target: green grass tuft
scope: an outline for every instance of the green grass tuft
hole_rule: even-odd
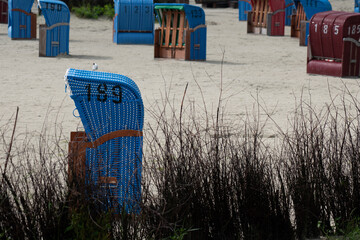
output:
[[[74,7],[72,8],[72,12],[74,12],[77,17],[91,19],[97,19],[101,16],[111,19],[113,18],[115,13],[114,10],[113,6],[110,4],[105,5],[104,7],[100,6],[92,6],[88,4],[89,5],[86,5],[78,7]]]

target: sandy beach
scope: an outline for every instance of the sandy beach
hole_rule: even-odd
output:
[[[20,107],[17,133],[28,131],[40,131],[44,122],[52,124],[56,121],[62,125],[64,135],[75,129],[80,125],[80,120],[73,116],[74,103],[65,91],[64,74],[68,68],[91,70],[93,62],[97,63],[100,71],[112,72],[128,76],[136,82],[142,94],[145,108],[145,135],[147,126],[152,120],[148,111],[163,101],[164,95],[168,94],[175,107],[180,109],[181,101],[187,82],[188,86],[185,102],[193,102],[201,108],[203,107],[202,92],[209,112],[215,112],[220,92],[220,83],[222,78],[223,100],[222,104],[226,107],[226,118],[235,121],[244,118],[245,114],[252,111],[256,98],[276,122],[282,127],[287,128],[287,118],[293,113],[296,102],[299,98],[310,99],[314,107],[322,108],[331,101],[329,91],[333,97],[342,94],[345,84],[354,96],[360,97],[359,79],[308,75],[306,71],[306,59],[307,47],[299,47],[299,39],[290,38],[290,27],[286,27],[284,37],[272,37],[246,33],[246,22],[238,22],[238,10],[230,8],[210,9],[205,9],[207,28],[207,60],[203,62],[195,62],[165,59],[154,59],[154,47],[150,45],[117,45],[112,42],[112,21],[104,19],[94,20],[80,19],[71,14],[70,27],[70,55],[51,58],[38,56],[39,40],[11,40],[7,35],[7,25],[0,23],[0,80],[2,87],[0,101],[0,126],[4,125],[16,111],[16,107]],[[354,2],[350,0],[330,0],[333,10],[353,11]],[[269,136],[277,131],[274,124],[270,123],[266,131]],[[38,24],[44,23],[43,16],[38,16]]]

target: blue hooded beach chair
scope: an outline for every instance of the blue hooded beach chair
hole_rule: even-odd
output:
[[[46,24],[39,26],[39,56],[43,56],[54,57],[60,54],[69,54],[69,31],[70,13],[69,9],[65,3],[61,1],[55,0],[39,0],[38,5],[41,10],[43,15],[45,19]]]
[[[291,26],[291,17],[294,13],[295,11],[296,13],[296,9],[295,4],[293,0],[285,0],[285,25],[287,26]]]
[[[119,44],[154,44],[154,21],[153,4],[153,0],[114,0],[115,15],[113,21],[113,42]]]
[[[359,5],[359,0],[355,0],[355,3],[354,12],[359,13],[360,12],[359,7],[360,3]]]
[[[137,86],[132,80],[125,76],[117,74],[73,69],[69,69],[65,76],[69,88],[71,92],[71,97],[74,101],[84,127],[87,140],[82,142],[78,151],[85,156],[84,163],[85,161],[85,183],[94,185],[100,188],[105,188],[109,190],[106,197],[108,200],[108,207],[117,210],[124,209],[128,212],[136,213],[140,212],[141,190],[142,148],[142,134],[144,115],[144,108],[140,92]]]
[[[313,15],[320,12],[331,11],[332,9],[330,2],[327,0],[294,0],[296,8],[296,15],[292,15],[291,26],[291,37],[296,37],[300,38],[300,46],[307,46],[309,31],[309,21]]]
[[[159,22],[160,26],[159,28],[155,30],[154,55],[155,58],[169,58],[204,61],[206,60],[206,38],[207,28],[205,24],[205,13],[201,7],[186,4],[166,3],[156,3],[154,7],[156,16]]]
[[[251,0],[240,0],[238,1],[239,17],[239,21],[247,21],[247,17],[249,10],[250,12],[252,8],[251,4]]]
[[[35,0],[9,0],[8,5],[8,36],[12,39],[36,39],[36,15],[30,12],[34,1]]]

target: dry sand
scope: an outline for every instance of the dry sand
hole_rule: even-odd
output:
[[[286,35],[282,37],[272,37],[246,33],[246,22],[238,22],[238,9],[205,9],[207,28],[207,62],[195,62],[153,58],[153,45],[117,45],[112,42],[112,21],[103,19],[97,20],[87,20],[71,15],[70,30],[70,55],[65,57],[48,58],[38,57],[39,40],[11,40],[7,35],[7,25],[0,24],[0,81],[1,85],[0,110],[0,127],[15,113],[17,105],[20,109],[17,132],[32,131],[40,131],[45,120],[52,125],[56,120],[62,123],[64,134],[76,129],[81,121],[73,116],[74,103],[64,91],[64,74],[68,68],[74,68],[91,70],[92,62],[98,63],[99,70],[126,75],[136,82],[141,91],[145,107],[145,124],[151,124],[152,119],[147,111],[163,101],[164,94],[168,93],[178,111],[186,84],[189,84],[186,98],[186,102],[193,101],[200,107],[204,107],[199,88],[203,92],[208,111],[215,112],[220,91],[220,77],[223,81],[223,103],[226,107],[226,118],[233,120],[243,119],[247,112],[251,112],[258,96],[260,102],[280,126],[286,128],[288,118],[294,110],[295,102],[303,94],[305,99],[311,98],[312,105],[320,108],[330,102],[329,89],[334,97],[343,91],[345,83],[354,96],[359,96],[359,80],[352,78],[339,78],[306,74],[306,57],[307,47],[299,47],[299,39],[289,38],[290,28],[286,26]],[[333,10],[353,11],[353,0],[331,0]],[[275,125],[270,123],[266,131],[269,136],[276,130]],[[45,22],[43,17],[38,17],[38,24]],[[224,61],[221,67],[222,57]]]

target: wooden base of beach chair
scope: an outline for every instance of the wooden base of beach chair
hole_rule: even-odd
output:
[[[291,37],[294,37],[299,38],[301,34],[300,32],[301,30],[301,21],[305,21],[306,19],[306,15],[303,7],[300,2],[297,8],[296,15],[292,15],[291,18]]]
[[[92,142],[88,141],[85,131],[71,132],[70,137],[69,147],[68,172],[69,182],[76,180],[80,182],[85,182],[85,174],[86,166],[85,168],[86,156],[86,148],[96,148],[106,142],[115,138],[122,137],[137,137],[142,136],[142,132],[134,130],[119,130],[104,135]],[[100,176],[99,180],[101,184],[102,183],[116,183],[116,178],[112,177],[104,176]]]
[[[186,31],[185,32],[186,34],[185,41],[184,45],[172,47],[172,45],[167,44],[167,46],[161,46],[160,41],[160,39],[161,29],[157,29],[156,31],[155,29],[154,53],[154,57],[157,58],[170,58],[179,59],[190,60],[190,49],[191,48],[185,47],[190,45],[190,32]]]
[[[299,45],[302,46],[306,46],[307,44],[306,38],[308,37],[307,34],[307,24],[310,22],[308,21],[301,21],[300,28],[300,40]]]
[[[46,55],[46,28],[47,28],[46,24],[40,24],[39,27],[39,56],[45,57]]]
[[[255,26],[254,24],[251,20],[250,22],[249,19],[252,19],[254,14],[253,12],[248,12],[247,20],[248,18],[247,27],[247,33],[262,34],[267,34],[268,30],[267,29],[267,21],[262,21],[262,23],[260,23],[258,22]],[[265,18],[267,18],[266,16]]]
[[[31,19],[31,39],[36,39],[36,35],[37,23],[37,15],[33,13],[30,13]]]
[[[85,152],[81,152],[82,146],[87,140],[86,133],[83,131],[79,131],[77,132],[71,132],[70,135],[70,139],[68,151],[68,176],[69,182],[73,182],[74,181],[84,183],[85,179]]]

